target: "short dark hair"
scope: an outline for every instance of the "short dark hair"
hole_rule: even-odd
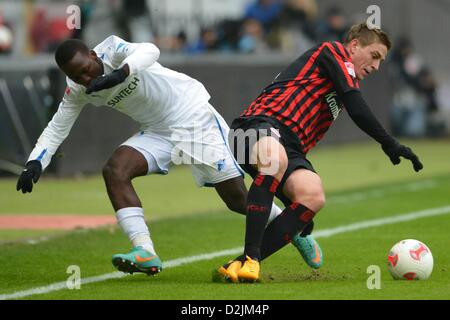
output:
[[[389,51],[392,47],[392,43],[389,37],[385,32],[380,29],[372,27],[372,28],[368,26],[366,22],[361,23],[352,26],[347,35],[345,42],[346,44],[354,39],[358,39],[363,47],[369,45],[373,43],[378,42],[385,45]]]
[[[90,50],[83,41],[76,39],[68,39],[61,43],[57,48],[55,54],[55,60],[59,67],[63,66],[67,63],[74,57],[77,52],[89,53]]]

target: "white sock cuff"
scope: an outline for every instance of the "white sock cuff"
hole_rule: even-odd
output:
[[[116,217],[119,222],[127,218],[132,217],[140,217],[145,218],[143,208],[139,207],[126,207],[128,208],[123,208],[118,210],[116,213]]]
[[[138,207],[129,207],[120,209],[116,212],[116,216],[119,224],[122,229],[128,236],[131,241],[135,239],[136,236],[140,234],[144,235],[148,235],[150,234],[147,226],[145,220],[144,212],[142,208]]]

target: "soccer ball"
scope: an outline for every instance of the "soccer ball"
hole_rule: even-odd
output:
[[[419,280],[423,280],[428,279],[432,272],[433,268],[433,257],[430,249],[423,243],[417,240],[411,239],[406,239],[395,244],[391,249],[388,255],[388,269],[394,279]]]

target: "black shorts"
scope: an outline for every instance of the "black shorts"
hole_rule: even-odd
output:
[[[288,167],[281,181],[277,190],[276,195],[286,206],[292,202],[282,193],[282,189],[288,177],[297,169],[302,168],[315,172],[313,166],[307,159],[301,148],[300,142],[297,136],[288,128],[277,120],[273,118],[262,116],[253,116],[251,117],[241,117],[234,120],[230,127],[231,129],[229,137],[230,146],[234,156],[242,168],[250,175],[255,178],[258,172],[250,163],[250,151],[254,144],[263,136],[277,136],[279,141],[285,149],[288,157]],[[254,129],[255,134],[251,136],[239,135],[238,128],[246,132],[250,129]]]

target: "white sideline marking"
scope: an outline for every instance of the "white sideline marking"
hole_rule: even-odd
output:
[[[423,210],[400,215],[393,216],[386,218],[369,220],[339,227],[315,231],[314,234],[315,238],[323,238],[352,231],[374,227],[419,219],[434,216],[442,215],[450,213],[450,206],[436,208]],[[218,257],[241,253],[243,248],[241,247],[231,249],[181,258],[170,260],[163,264],[164,269],[176,267],[198,261],[210,260]],[[68,288],[65,281],[23,291],[19,291],[9,294],[4,294],[0,295],[0,300],[16,299],[39,294],[43,294]],[[106,280],[124,277],[128,275],[121,272],[114,272],[97,276],[85,278],[81,280],[81,284],[85,284],[97,282],[101,282]]]
[[[404,192],[416,192],[420,191],[424,189],[429,189],[437,187],[438,184],[432,180],[424,180],[426,181],[408,183],[406,184],[387,187],[375,189],[363,192],[359,192],[347,193],[343,195],[336,195],[327,197],[326,204],[341,203],[346,203],[350,201],[364,201],[370,198],[380,198],[392,194]]]

